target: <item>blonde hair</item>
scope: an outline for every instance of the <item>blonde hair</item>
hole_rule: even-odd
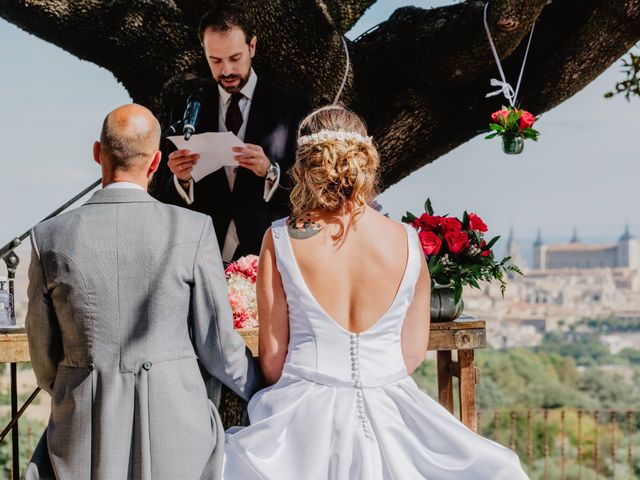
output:
[[[292,218],[306,212],[315,211],[331,214],[357,213],[364,211],[364,207],[377,195],[379,156],[367,133],[365,123],[357,114],[338,104],[320,108],[312,112],[301,122],[298,133],[299,143],[296,155],[296,161],[291,170],[294,186],[290,197],[292,205]]]

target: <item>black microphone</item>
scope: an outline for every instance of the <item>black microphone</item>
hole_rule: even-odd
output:
[[[195,131],[199,118],[201,107],[202,99],[199,94],[192,94],[187,101],[187,106],[182,119],[184,139],[188,141]]]

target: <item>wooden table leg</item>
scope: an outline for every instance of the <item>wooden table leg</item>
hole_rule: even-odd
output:
[[[459,380],[460,420],[468,427],[474,431],[477,431],[477,423],[475,397],[475,381],[474,358],[474,350],[458,350]]]
[[[453,414],[453,384],[452,361],[451,351],[449,350],[437,352],[437,374],[438,382],[439,400],[440,404]]]

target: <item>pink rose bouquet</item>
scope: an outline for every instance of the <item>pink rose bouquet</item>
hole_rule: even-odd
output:
[[[249,255],[243,257],[232,263],[225,269],[225,273],[228,285],[228,290],[229,300],[233,315],[234,328],[238,329],[253,328],[258,327],[258,318],[256,294],[256,285],[258,266],[258,257],[254,255]]]

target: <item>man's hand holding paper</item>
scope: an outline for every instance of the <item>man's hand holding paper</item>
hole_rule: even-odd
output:
[[[169,155],[168,165],[172,173],[180,180],[186,182],[192,178],[196,182],[213,172],[224,166],[238,166],[238,162],[235,158],[233,148],[246,148],[245,144],[231,132],[207,132],[194,135],[187,141],[181,136],[174,136],[168,137],[176,146],[178,150]]]

